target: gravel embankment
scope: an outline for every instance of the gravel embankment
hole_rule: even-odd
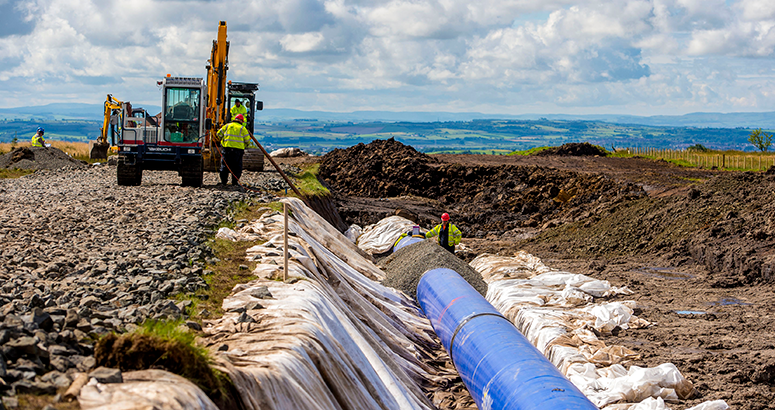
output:
[[[429,270],[437,268],[450,268],[458,273],[481,294],[485,297],[487,290],[487,285],[479,273],[477,272],[465,262],[441,247],[434,240],[426,240],[419,243],[407,246],[402,248],[379,263],[386,275],[383,285],[399,289],[415,300],[417,286],[423,274]]]
[[[182,318],[188,302],[176,303],[166,298],[181,292],[192,292],[208,286],[201,277],[208,255],[203,243],[216,223],[226,218],[229,202],[250,198],[258,202],[269,202],[273,197],[262,193],[241,193],[228,188],[215,187],[218,174],[206,173],[204,187],[199,189],[180,187],[180,179],[175,172],[145,172],[141,187],[123,187],[116,184],[115,167],[101,165],[79,170],[43,170],[18,179],[0,180],[0,352],[0,396],[24,393],[52,393],[58,388],[69,384],[75,372],[90,370],[94,365],[93,338],[111,331],[123,332],[150,318]],[[285,186],[276,172],[245,173],[243,180],[254,186],[277,190]]]

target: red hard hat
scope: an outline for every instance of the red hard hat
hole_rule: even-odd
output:
[[[450,217],[448,213],[443,213],[441,216],[441,220],[444,221],[449,221],[450,219]]]
[[[244,122],[244,116],[242,114],[238,114],[237,116],[236,114],[235,120],[241,122],[241,123]]]

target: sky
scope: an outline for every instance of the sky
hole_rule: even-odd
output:
[[[194,1],[156,0],[0,0],[0,108],[45,105],[53,102],[102,103],[108,93],[137,105],[160,105],[160,92],[155,82],[166,75],[203,77],[220,19],[228,22],[230,80],[259,83],[264,107],[346,112],[363,110],[473,112],[493,114],[523,114],[530,113],[670,115],[698,112],[746,112],[775,111],[775,0],[251,0]]]

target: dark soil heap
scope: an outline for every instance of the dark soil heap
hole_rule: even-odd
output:
[[[587,142],[582,143],[566,143],[559,147],[554,147],[538,152],[534,155],[543,156],[607,156],[607,152],[605,150],[598,146],[593,145]]]
[[[67,168],[74,169],[87,167],[87,163],[73,158],[64,152],[54,147],[23,147],[17,148],[6,154],[0,156],[0,168],[6,168],[29,169],[35,170],[42,169],[56,169]]]
[[[376,140],[368,145],[360,144],[344,150],[335,150],[322,157],[319,176],[338,194],[357,197],[383,198],[410,195],[438,201],[438,213],[448,212],[466,237],[484,237],[488,235],[501,235],[515,228],[534,227],[553,219],[576,220],[591,210],[627,199],[637,198],[645,194],[641,187],[628,183],[619,183],[600,175],[550,169],[533,166],[466,166],[444,163],[393,140]],[[434,220],[419,220],[415,222],[431,226],[439,222]],[[356,222],[345,212],[341,213],[348,223]],[[357,223],[373,222],[361,220]]]
[[[380,264],[386,274],[386,278],[383,282],[383,285],[399,289],[415,300],[417,286],[423,274],[429,270],[437,268],[450,268],[458,273],[481,294],[485,297],[487,290],[487,286],[480,274],[465,262],[441,247],[434,240],[426,240],[419,243],[410,245],[402,248],[390,256],[384,259]]]
[[[775,282],[775,203],[772,196],[775,191],[775,174],[746,172],[722,174],[689,189],[685,194],[644,198],[605,209],[582,224],[570,224],[543,234],[530,241],[527,245],[537,252],[549,245],[552,251],[584,258],[618,255],[653,255],[675,266],[698,263],[705,266],[709,271],[713,287],[731,287],[747,284]]]

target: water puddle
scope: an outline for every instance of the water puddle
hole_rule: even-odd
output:
[[[722,298],[717,301],[707,303],[711,306],[729,306],[733,305],[746,306],[751,306],[752,304],[753,303],[744,302],[736,298]]]
[[[676,268],[670,267],[642,267],[633,271],[635,272],[643,274],[654,277],[666,279],[677,280],[684,280],[693,278],[695,276],[690,274],[676,271],[672,270]]]
[[[675,311],[677,314],[682,315],[703,315],[707,313],[702,311],[682,310],[678,310],[680,311]]]

